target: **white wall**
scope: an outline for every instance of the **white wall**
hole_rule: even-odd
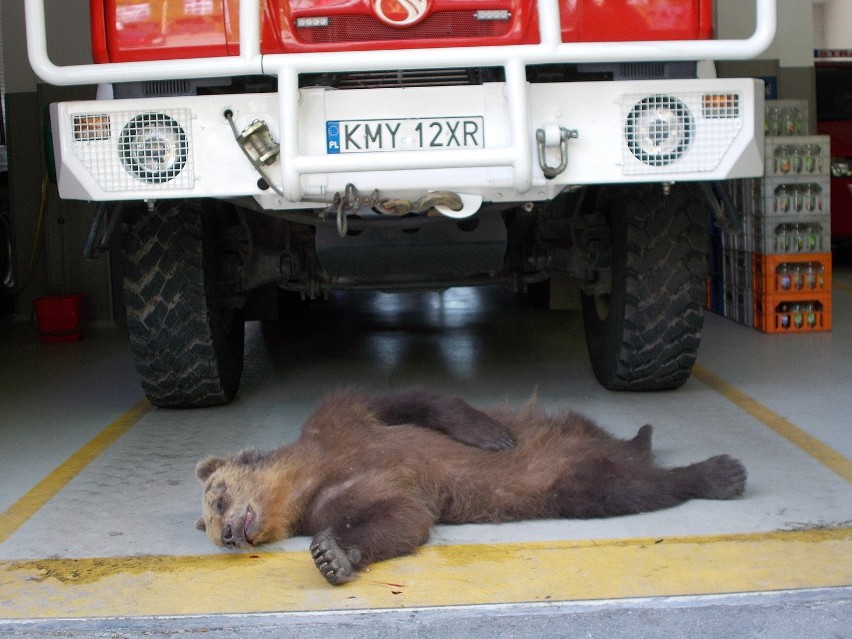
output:
[[[79,64],[91,62],[89,22],[89,0],[45,0],[45,8],[48,19],[48,32],[49,52],[53,61],[58,64]],[[38,79],[32,71],[27,60],[23,0],[1,0],[0,5],[3,32],[2,53],[5,62],[6,88],[7,92],[35,92]]]
[[[778,26],[775,40],[768,50],[759,58],[763,59],[778,59],[781,67],[801,67],[813,65],[813,8],[811,0],[778,0]],[[753,32],[755,23],[755,11],[753,2],[746,0],[716,0],[716,13],[717,35],[722,38],[746,38]],[[843,2],[852,5],[852,0],[839,0]]]
[[[816,48],[837,49],[852,49],[852,0],[814,0],[814,38]]]

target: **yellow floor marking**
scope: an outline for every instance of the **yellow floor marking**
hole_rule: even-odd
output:
[[[833,283],[835,287],[840,289],[846,292],[852,292],[852,285],[846,284],[846,283],[835,280]]]
[[[841,586],[852,584],[852,528],[703,537],[440,546],[423,547],[416,555],[378,564],[353,583],[340,587],[329,586],[314,567],[308,552],[238,554],[225,552],[210,556],[62,559],[0,562],[0,618],[40,618],[316,611],[579,600],[728,593]]]
[[[4,542],[75,477],[125,433],[152,407],[147,399],[143,399],[104,429],[37,484],[4,512],[0,513],[0,543]]]
[[[749,414],[842,477],[848,482],[852,482],[852,462],[834,449],[811,435],[751,397],[704,368],[696,364],[692,372],[695,377]]]

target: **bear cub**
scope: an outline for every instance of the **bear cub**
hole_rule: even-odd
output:
[[[335,586],[355,579],[357,572],[375,562],[411,553],[427,542],[432,525],[551,518],[598,518],[645,512],[671,507],[693,498],[728,499],[743,493],[747,472],[740,462],[724,454],[682,467],[662,468],[654,464],[651,449],[651,426],[645,425],[630,441],[614,438],[588,418],[570,411],[547,415],[533,400],[516,411],[505,405],[480,411],[460,399],[423,390],[410,390],[381,396],[370,396],[351,391],[335,391],[305,421],[299,440],[269,452],[246,450],[229,457],[209,457],[197,463],[196,474],[203,487],[202,512],[198,525],[216,545],[239,549],[298,535],[312,536],[311,555],[321,574]]]

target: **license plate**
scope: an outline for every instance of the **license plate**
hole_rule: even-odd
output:
[[[484,118],[480,116],[461,117],[408,118],[400,119],[340,120],[326,121],[327,154],[389,151],[467,149],[484,147]]]

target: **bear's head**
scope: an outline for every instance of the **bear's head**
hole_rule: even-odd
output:
[[[204,487],[202,502],[202,517],[197,520],[197,528],[205,531],[214,544],[231,548],[251,546],[281,537],[280,532],[271,530],[272,520],[265,511],[263,493],[262,466],[263,456],[258,450],[250,449],[228,457],[209,457],[202,460],[196,465],[196,474],[199,481]]]

